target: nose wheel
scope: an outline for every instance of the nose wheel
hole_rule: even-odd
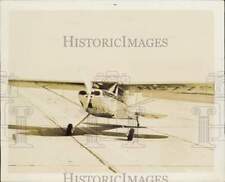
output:
[[[134,130],[132,127],[129,131],[127,138],[128,141],[132,141],[133,139],[135,130]]]
[[[87,119],[90,115],[91,114],[87,114],[86,116],[73,127],[74,126],[70,123],[68,124],[66,130],[65,134],[66,136],[70,136],[75,133],[74,132],[74,131],[77,126],[78,128],[78,124],[79,125]]]
[[[73,132],[73,126],[70,122],[70,124],[68,124],[66,131],[66,136],[71,136]]]

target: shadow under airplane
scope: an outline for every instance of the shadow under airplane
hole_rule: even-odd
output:
[[[72,136],[89,135],[100,135],[116,137],[127,137],[127,134],[125,133],[114,131],[106,131],[118,128],[137,128],[137,127],[131,126],[126,126],[114,124],[94,123],[85,123],[85,124],[90,126],[83,127],[79,127],[75,128],[75,131],[74,131]],[[58,137],[65,136],[65,134],[66,128],[60,128],[44,127],[32,126],[12,125],[8,125],[9,130],[10,129],[23,130],[17,134],[19,134],[39,136],[50,136],[48,137],[55,136],[60,136]],[[135,139],[136,138],[151,139],[164,139],[169,137],[165,135],[147,134],[134,134]],[[140,128],[147,128],[145,127],[139,127]]]

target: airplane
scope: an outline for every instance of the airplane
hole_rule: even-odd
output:
[[[75,128],[70,122],[68,125],[66,131],[66,135],[68,136],[73,135],[76,130],[74,129],[83,122],[91,115],[98,117],[110,118],[117,119],[124,119],[135,120],[137,124],[137,127],[140,127],[139,118],[139,116],[144,116],[144,113],[139,112],[135,111],[135,112],[131,110],[129,106],[126,102],[126,98],[124,95],[124,89],[120,87],[120,86],[117,82],[109,84],[108,89],[106,85],[106,83],[97,82],[91,83],[91,88],[90,86],[88,87],[89,84],[84,83],[87,89],[85,90],[80,90],[78,94],[78,97],[82,108],[89,114],[83,118],[79,123],[75,125]],[[130,128],[128,135],[128,139],[129,141],[133,139],[134,133],[134,128]]]
[[[19,87],[32,87],[37,85],[39,89],[39,87],[44,88],[60,96],[62,96],[50,89],[53,85],[53,89],[56,84],[58,89],[60,84],[65,85],[60,89],[66,89],[65,84],[70,86],[67,88],[74,90],[74,87],[70,87],[76,84],[76,88],[80,88],[81,85],[87,88],[78,91],[78,99],[81,103],[74,103],[78,106],[82,107],[83,110],[87,112],[86,116],[81,120],[74,125],[70,122],[65,129],[63,129],[62,135],[66,135],[68,136],[72,135],[89,134],[82,131],[77,127],[82,123],[90,116],[117,119],[133,120],[137,122],[137,126],[126,125],[107,125],[108,130],[121,127],[126,128],[130,128],[129,133],[127,136],[127,140],[131,140],[135,137],[140,138],[149,138],[144,134],[134,134],[134,128],[140,127],[139,118],[141,117],[157,119],[168,115],[162,114],[146,113],[140,110],[140,105],[154,101],[154,98],[147,96],[146,99],[139,100],[138,102],[131,104],[130,102],[129,93],[127,96],[126,91],[138,94],[142,92],[145,93],[150,90],[163,90],[167,89],[173,91],[177,94],[177,89],[183,90],[187,89],[187,93],[189,93],[190,88],[197,87],[196,84],[169,84],[171,85],[161,84],[157,85],[153,84],[141,85],[131,84],[126,84],[110,81],[96,81],[90,81],[90,78],[86,83],[84,78],[84,82],[76,83],[63,83],[43,81],[10,80],[9,85]],[[98,125],[98,130],[97,134],[101,134],[106,135],[110,133],[114,136],[116,136],[116,132],[104,132],[106,125],[99,124],[93,123],[84,123],[90,125]],[[210,89],[209,95],[212,91],[213,94],[213,86],[208,84],[206,85],[201,84],[201,89],[203,88],[205,93],[205,88]],[[124,135],[124,133],[120,133]]]
[[[127,136],[127,140],[130,141],[135,137],[139,138],[148,136],[141,134],[136,134],[134,129],[140,127],[139,117],[143,117],[153,119],[158,119],[167,115],[162,114],[146,113],[140,110],[140,106],[151,101],[155,101],[150,97],[140,100],[140,99],[134,103],[130,103],[131,99],[129,94],[125,93],[130,91],[131,85],[128,85],[114,81],[93,81],[82,79],[85,81],[78,85],[84,85],[87,89],[82,89],[78,91],[78,100],[80,103],[75,104],[79,106],[87,113],[85,117],[75,124],[69,123],[62,134],[68,136],[75,135],[79,135],[81,132],[78,126],[86,120],[90,116],[106,118],[117,119],[122,119],[127,122],[129,120],[136,121],[136,126],[132,125],[116,125],[110,126],[116,128],[120,127],[129,128],[129,131]],[[37,84],[38,86],[48,90],[55,93],[48,86],[48,84],[52,84],[52,86],[59,83],[52,82],[40,81],[21,81],[11,80],[9,84],[16,86],[25,86],[31,87]],[[135,88],[135,91],[130,93],[139,93]],[[133,85],[134,87],[143,90],[137,86]],[[99,132],[106,134],[102,131]]]

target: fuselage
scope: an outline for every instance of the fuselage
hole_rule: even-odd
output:
[[[79,99],[82,106],[86,111],[87,112],[95,116],[102,117],[110,118],[127,119],[133,119],[136,117],[131,112],[130,113],[126,104],[121,97],[107,90],[101,89],[92,89],[92,90],[89,96],[85,90],[80,91],[79,94]]]

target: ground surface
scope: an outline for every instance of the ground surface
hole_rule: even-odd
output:
[[[126,141],[126,136],[130,126],[134,126],[135,122],[124,120],[118,120],[90,117],[75,130],[75,134],[70,137],[64,136],[64,130],[69,123],[77,124],[87,113],[82,109],[77,98],[77,94],[81,86],[65,89],[58,88],[47,85],[46,86],[36,84],[24,87],[11,86],[11,92],[16,93],[14,101],[10,107],[9,130],[8,134],[9,140],[9,171],[14,172],[59,172],[63,171],[86,172],[178,172],[192,171],[196,172],[213,170],[213,148],[208,146],[198,144],[198,116],[193,113],[194,108],[201,106],[212,106],[207,97],[206,102],[202,102],[204,96],[201,96],[201,102],[185,99],[184,94],[180,100],[175,98],[169,99],[167,94],[164,98],[162,93],[154,96],[150,94],[151,98],[145,96],[141,97],[148,101],[142,102],[141,109],[149,113],[157,113],[159,117],[140,118],[141,128],[135,130],[139,137],[131,142]]]

